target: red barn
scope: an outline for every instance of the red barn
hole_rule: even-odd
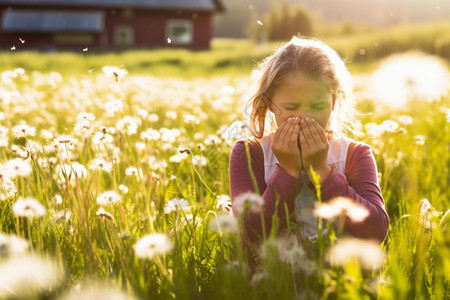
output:
[[[220,0],[0,0],[0,47],[8,49],[14,47],[18,49],[24,47],[52,50],[57,49],[107,49],[146,48],[170,46],[175,47],[184,47],[192,49],[204,49],[209,48],[212,35],[212,20],[213,14],[224,10]]]

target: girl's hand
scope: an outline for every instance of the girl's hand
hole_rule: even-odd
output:
[[[311,179],[310,171],[310,167],[312,167],[315,173],[319,174],[321,184],[331,172],[331,168],[327,165],[327,160],[329,145],[325,132],[321,126],[313,119],[309,118],[301,119],[301,129],[299,134],[299,138],[301,150],[301,155],[304,169]]]
[[[287,172],[291,175],[297,178],[300,178],[301,168],[302,170],[302,164],[300,150],[298,147],[298,141],[300,129],[299,123],[300,119],[299,117],[290,117],[282,123],[278,128],[274,135],[274,138],[272,144],[272,150],[277,158],[280,166]]]

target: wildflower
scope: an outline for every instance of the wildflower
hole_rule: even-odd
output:
[[[108,115],[114,115],[115,112],[119,112],[122,111],[123,107],[123,101],[119,99],[118,99],[107,102],[105,105],[105,110],[107,111]]]
[[[69,164],[61,164],[56,167],[56,171],[59,176],[58,178],[62,180],[66,180],[66,178],[67,178],[73,186],[75,183],[75,175],[79,178],[86,178],[87,174],[87,171],[85,167],[81,164],[77,162],[72,162]]]
[[[156,114],[150,114],[147,119],[149,120],[147,121],[153,122],[157,122],[159,120],[159,116]]]
[[[219,195],[216,197],[217,199],[216,209],[228,212],[232,211],[231,210],[231,200],[229,196],[227,195]]]
[[[151,128],[150,128],[143,132],[142,131],[140,136],[141,138],[141,139],[147,142],[153,140],[158,140],[162,137],[161,136],[160,132]]]
[[[197,116],[189,114],[185,114],[187,115],[184,115],[184,121],[185,123],[189,123],[195,125],[195,124],[199,124],[199,118]]]
[[[14,137],[17,138],[26,138],[30,136],[35,136],[36,130],[36,128],[28,125],[26,123],[22,123],[22,124],[17,125],[12,128],[12,132]]]
[[[37,298],[38,293],[43,293],[47,291],[54,290],[61,282],[63,278],[63,274],[60,270],[57,263],[47,259],[36,256],[26,255],[28,256],[14,257],[1,263],[0,264],[0,298],[13,298],[32,299]]]
[[[236,232],[238,227],[238,222],[236,218],[233,215],[229,214],[223,214],[216,217],[215,217],[210,220],[209,225],[210,230],[214,231],[223,232]]]
[[[74,131],[77,135],[82,136],[89,136],[92,134],[93,130],[92,128],[93,126],[91,122],[87,120],[83,119],[81,119],[76,123],[74,127]]]
[[[119,67],[113,66],[104,66],[102,69],[102,70],[106,76],[106,77],[110,78],[114,78],[116,82],[118,82],[122,79],[128,74],[127,70],[118,68]]]
[[[140,119],[138,119],[134,117],[128,116],[126,116],[117,122],[116,126],[117,130],[122,131],[120,132],[125,132],[129,135],[132,135],[136,133],[138,128],[138,126],[140,123]]]
[[[169,238],[165,234],[161,233],[150,234],[145,236],[138,240],[134,246],[136,256],[140,258],[151,258],[155,256],[155,255],[159,255],[164,254],[172,250],[173,244]]]
[[[223,141],[216,135],[210,134],[204,141],[204,142],[206,145],[213,144],[219,144]]]
[[[242,194],[235,198],[233,205],[234,206],[234,210],[239,214],[241,214],[249,210],[255,212],[259,212],[263,204],[263,202],[262,197],[256,194],[257,193],[248,192]]]
[[[106,172],[111,172],[113,167],[112,163],[108,162],[107,162],[103,159],[99,158],[95,158],[94,160],[90,162],[88,168],[91,170],[98,171],[102,170]]]
[[[113,215],[106,211],[105,211],[103,207],[100,207],[98,211],[96,213],[97,216],[112,220],[114,220],[114,219]]]
[[[184,210],[182,211],[187,212],[191,211],[191,208],[188,201],[182,198],[179,199],[175,198],[170,200],[165,204],[164,211],[165,214],[168,214],[174,211]]]
[[[149,114],[147,110],[143,109],[139,109],[138,111],[138,115],[142,118],[144,119],[147,118],[148,114]]]
[[[141,152],[146,148],[146,145],[144,143],[140,142],[136,142],[135,146],[138,151]]]
[[[25,253],[29,247],[29,242],[13,234],[6,234],[0,233],[0,258],[7,258],[12,256],[21,255],[25,254]]]
[[[57,205],[58,205],[62,204],[63,200],[61,195],[60,194],[56,194],[53,198],[53,202]]]
[[[338,218],[341,216],[346,216],[350,218],[354,222],[362,222],[368,217],[369,213],[367,209],[361,205],[353,201],[349,198],[343,197],[337,197],[326,203],[323,203],[315,208],[314,214],[324,219],[331,220]]]
[[[167,110],[169,111],[166,111],[166,117],[173,119],[176,119],[178,115],[176,111],[171,110]]]
[[[134,167],[130,167],[125,170],[125,174],[128,176],[133,176],[139,178],[143,178],[143,172],[141,168],[137,169],[139,168]]]
[[[344,267],[348,262],[353,261],[358,262],[362,269],[367,270],[380,269],[384,263],[384,254],[379,247],[377,242],[373,241],[357,239],[353,238],[349,239],[340,239],[335,245],[331,247],[327,255],[328,260],[332,266],[340,266]]]
[[[46,210],[44,206],[37,200],[33,198],[25,198],[19,197],[19,199],[14,204],[12,208],[13,212],[16,217],[25,217],[30,219],[42,217],[42,216],[46,215]]]
[[[173,129],[161,128],[159,131],[161,135],[161,140],[164,141],[172,143],[175,141],[176,137],[177,137],[182,133],[177,129]]]
[[[93,137],[93,142],[94,144],[105,143],[111,143],[113,142],[113,138],[110,134],[101,132],[96,132]]]
[[[119,191],[123,192],[121,193],[123,194],[127,194],[129,190],[127,186],[122,184],[121,183],[118,187]]]
[[[197,216],[194,217],[192,213],[187,213],[179,219],[179,225],[181,225],[181,227],[184,227],[189,224],[195,227],[201,225],[201,218],[200,218]],[[179,229],[179,226],[176,226],[177,230]]]
[[[98,205],[107,205],[113,203],[117,203],[121,201],[120,195],[119,195],[114,191],[108,191],[101,193],[96,200]]]
[[[148,160],[149,168],[153,170],[162,170],[166,168],[167,167],[167,163],[164,161],[158,161],[156,157],[152,156],[149,156]]]
[[[7,176],[11,179],[13,179],[17,177],[25,177],[29,176],[32,172],[32,168],[29,161],[18,158],[8,160],[4,166],[4,170],[6,170],[6,172]]]
[[[381,136],[381,135],[383,132],[382,128],[378,125],[376,123],[370,122],[368,123],[366,123],[364,127],[368,135],[375,138]]]
[[[194,165],[198,165],[205,166],[207,163],[207,159],[205,157],[197,155],[194,155],[193,157],[193,161]]]
[[[380,127],[381,131],[386,132],[395,132],[395,131],[399,126],[400,125],[396,122],[392,120],[384,120],[380,125]]]
[[[171,162],[178,163],[187,158],[188,156],[188,154],[186,153],[178,153],[174,155],[169,158],[170,163]]]
[[[415,143],[418,145],[424,145],[425,143],[425,136],[423,135],[416,135],[415,137],[414,135]]]
[[[400,115],[402,116],[398,116],[397,120],[401,123],[405,125],[409,125],[413,123],[413,118],[411,116],[405,115]]]
[[[89,122],[93,122],[95,119],[95,115],[91,113],[87,113],[83,112],[77,115],[77,120],[79,121],[84,120]]]

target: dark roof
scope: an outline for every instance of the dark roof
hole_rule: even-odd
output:
[[[0,5],[4,5],[25,6],[25,5],[40,6],[67,7],[110,8],[144,8],[152,9],[156,8],[163,9],[185,9],[201,11],[223,11],[224,8],[220,0],[0,0]]]
[[[8,32],[98,32],[102,31],[104,22],[104,13],[100,11],[81,12],[69,11],[43,11],[22,10],[18,11],[6,11],[3,16],[2,25],[3,31]]]

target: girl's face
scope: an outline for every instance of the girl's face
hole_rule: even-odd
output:
[[[281,86],[274,93],[271,104],[269,108],[274,115],[278,126],[284,121],[291,116],[308,117],[313,118],[321,125],[323,129],[326,129],[332,111],[334,107],[332,96],[328,91],[326,84],[322,81],[309,78],[299,72],[298,72],[292,76]]]

